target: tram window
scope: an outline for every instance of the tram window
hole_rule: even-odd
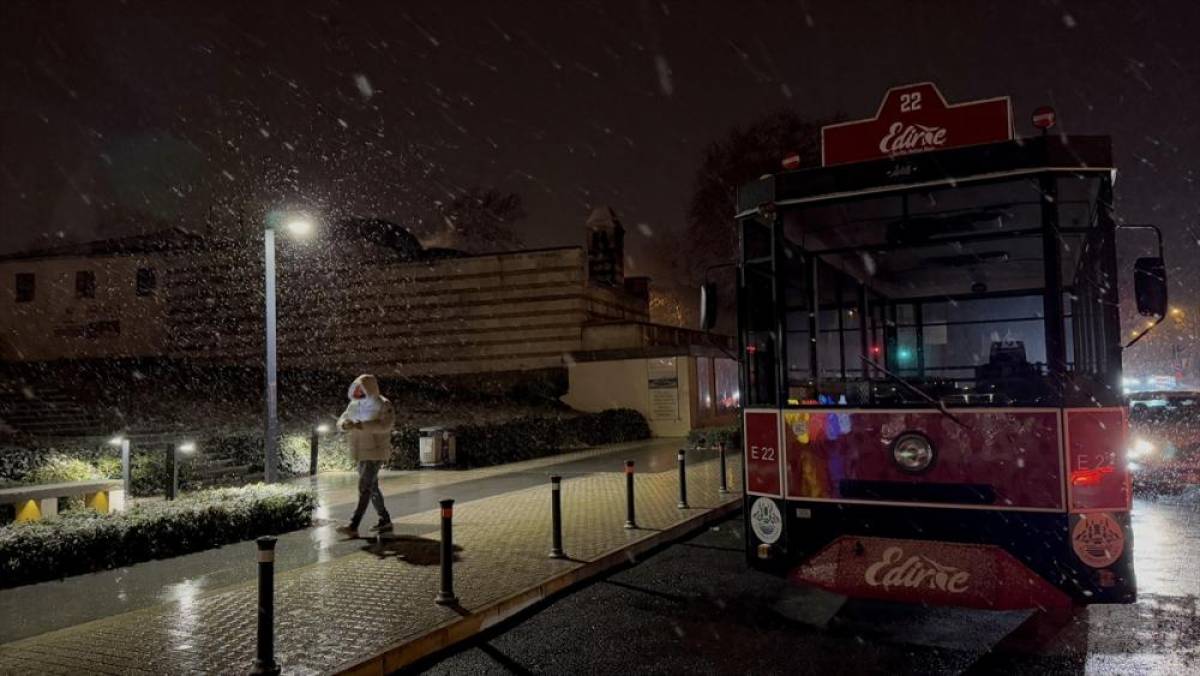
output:
[[[776,314],[774,298],[774,276],[764,271],[765,265],[748,263],[744,269],[745,288],[744,293],[746,308],[744,312],[745,324],[745,361],[748,405],[777,405],[776,373],[778,354],[778,342],[776,338]]]
[[[771,230],[769,226],[752,219],[748,219],[743,222],[743,242],[744,256],[747,261],[769,257],[772,249],[771,242]]]
[[[1036,181],[1023,181],[886,197],[839,205],[804,206],[783,215],[788,243],[811,247],[805,254],[816,274],[787,273],[808,284],[795,295],[816,300],[816,340],[807,334],[807,313],[793,303],[790,283],[787,315],[789,403],[842,403],[848,405],[927,405],[926,401],[895,378],[951,405],[1058,405],[1057,385],[1047,355],[1044,246],[1041,195]],[[1073,329],[1076,323],[1068,308],[1066,326]],[[864,356],[882,368],[862,364]],[[1074,360],[1074,344],[1065,355]],[[817,370],[811,373],[814,348]]]

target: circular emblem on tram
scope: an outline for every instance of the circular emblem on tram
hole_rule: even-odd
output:
[[[1125,535],[1121,526],[1110,513],[1089,513],[1082,515],[1073,528],[1071,537],[1073,549],[1081,561],[1093,568],[1103,568],[1111,565],[1123,554],[1125,543]]]
[[[753,532],[761,542],[768,544],[775,543],[782,534],[782,514],[772,499],[760,497],[752,504],[749,518]]]

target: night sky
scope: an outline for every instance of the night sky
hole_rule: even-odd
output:
[[[522,194],[528,215],[519,230],[531,247],[582,243],[582,222],[595,204],[615,206],[629,228],[632,271],[654,274],[682,234],[693,176],[706,143],[771,111],[786,107],[815,118],[842,112],[853,118],[871,116],[887,86],[933,79],[951,101],[1011,94],[1019,133],[1032,134],[1028,114],[1041,103],[1056,106],[1063,132],[1113,135],[1118,161],[1119,214],[1129,222],[1156,222],[1171,230],[1177,264],[1196,254],[1200,206],[1195,160],[1200,154],[1200,10],[1196,3],[1002,2],[377,2],[5,2],[0,12],[0,251],[132,232],[156,222],[190,225],[282,204],[313,206],[330,216],[380,216],[411,225],[466,186],[487,185]]]

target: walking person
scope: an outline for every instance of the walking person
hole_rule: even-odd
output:
[[[378,476],[383,463],[388,459],[391,449],[391,434],[394,426],[395,416],[393,405],[389,400],[381,396],[378,381],[374,375],[364,374],[355,379],[348,390],[349,404],[337,422],[338,429],[347,435],[352,459],[357,462],[358,482],[358,502],[349,524],[336,528],[340,532],[356,536],[369,501],[373,506],[379,518],[378,524],[370,530],[379,532],[392,530],[392,524],[379,485]]]

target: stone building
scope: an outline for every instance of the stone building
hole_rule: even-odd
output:
[[[545,378],[566,385],[565,402],[585,411],[625,405],[643,411],[659,434],[681,434],[694,425],[730,419],[712,401],[731,401],[729,393],[719,394],[716,373],[729,373],[728,359],[701,333],[649,324],[649,279],[624,276],[624,230],[612,208],[594,209],[585,225],[588,245],[474,255],[424,247],[405,229],[382,220],[353,220],[333,224],[312,241],[278,240],[278,341],[280,370],[331,372],[351,376],[368,370],[382,377],[448,379],[478,387],[483,373],[495,379]],[[261,237],[208,236],[176,229],[154,234],[62,247],[0,258],[0,361],[19,364],[126,359],[258,367],[264,351],[264,278]],[[648,370],[664,368],[669,359],[678,376],[649,379]]]

